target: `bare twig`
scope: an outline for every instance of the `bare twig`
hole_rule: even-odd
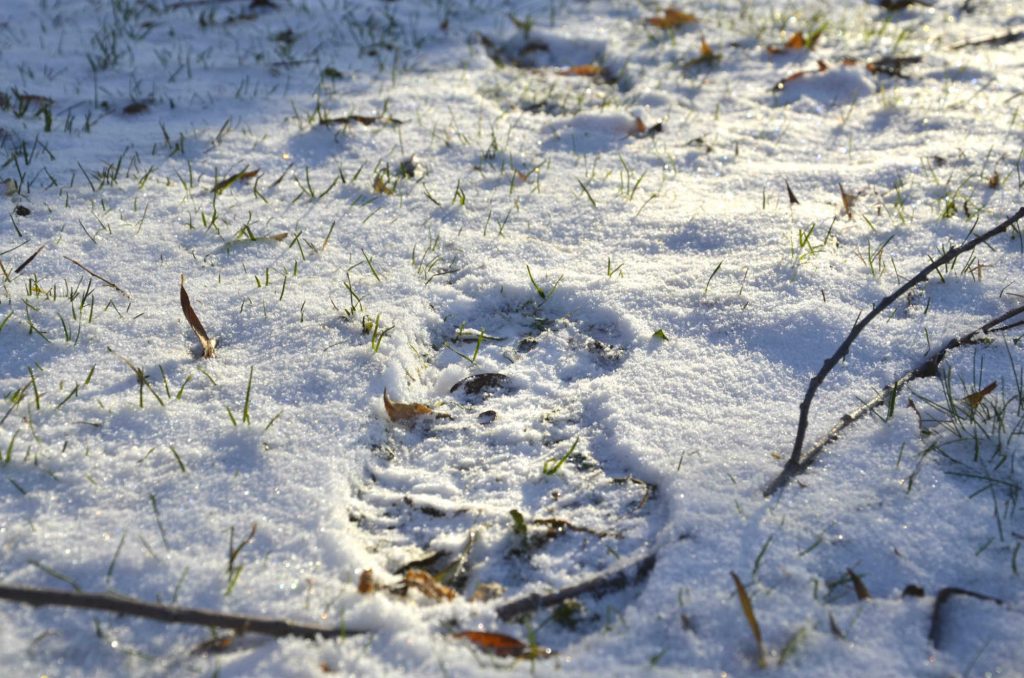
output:
[[[123,295],[128,298],[131,298],[131,295],[114,283],[106,278],[93,271],[79,262],[66,256],[62,257],[81,269],[93,277],[104,283]]]
[[[946,602],[952,597],[956,595],[966,596],[981,600],[994,602],[998,605],[1002,605],[1004,601],[994,597],[968,590],[955,587],[949,587],[941,590],[936,596],[933,608],[932,616],[928,636],[929,641],[935,649],[939,649],[939,644],[941,629],[941,612]]]
[[[510,601],[497,607],[496,611],[500,619],[509,620],[519,615],[557,604],[574,597],[587,594],[599,596],[620,589],[644,579],[650,572],[656,561],[656,553],[652,553],[631,561],[627,564],[601,573],[585,581],[548,594],[531,594]]]
[[[826,446],[838,439],[840,433],[848,426],[864,417],[868,413],[894,397],[895,393],[908,383],[916,379],[937,374],[939,365],[950,350],[963,346],[977,343],[986,335],[991,332],[1007,330],[1019,324],[1002,325],[1008,320],[1024,312],[1024,304],[1008,311],[965,334],[952,339],[918,365],[906,372],[886,387],[875,397],[854,410],[843,415],[835,426],[827,433],[816,441],[812,447],[794,463],[791,458],[780,473],[762,492],[766,498],[781,489],[795,477],[806,471],[816,460]]]
[[[296,623],[280,619],[227,614],[206,610],[148,603],[125,597],[109,594],[97,594],[47,589],[30,588],[0,585],[0,599],[22,602],[34,606],[59,606],[108,611],[119,614],[147,618],[169,623],[189,624],[232,629],[239,633],[249,632],[275,636],[297,636],[307,638],[323,637],[328,638],[354,634],[363,632],[341,627],[322,627]]]
[[[1022,40],[1024,37],[1024,31],[1008,31],[1005,34],[978,40],[970,40],[954,44],[949,48],[953,50],[958,50],[970,47],[981,46],[1001,46]]]
[[[1004,232],[1024,217],[1024,206],[1013,215],[992,229],[957,247],[951,249],[923,269],[895,291],[883,299],[868,313],[858,321],[833,355],[825,361],[818,373],[811,379],[800,408],[799,422],[792,452],[786,464],[786,469],[794,469],[800,465],[801,454],[808,424],[810,406],[816,392],[830,371],[846,356],[857,337],[870,322],[899,298],[916,286],[927,280],[928,276],[940,267]]]

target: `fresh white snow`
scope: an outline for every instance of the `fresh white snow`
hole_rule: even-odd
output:
[[[1024,328],[1012,328],[948,353],[936,377],[918,379],[831,444],[815,465],[769,499],[761,493],[789,457],[807,382],[872,306],[949,248],[991,228],[1024,206],[1024,39],[964,44],[1024,32],[1024,6],[1003,0],[940,0],[890,12],[870,2],[696,2],[675,6],[698,20],[664,30],[650,22],[670,6],[641,1],[373,0],[15,0],[0,8],[0,183],[7,218],[0,231],[0,584],[125,595],[143,601],[279,618],[360,632],[325,641],[245,635],[218,651],[203,646],[213,631],[93,611],[0,602],[0,656],[7,675],[494,675],[1024,675],[1024,516],[1019,432],[1024,426]],[[941,345],[1024,302],[1022,233],[1016,227],[943,268],[871,323],[814,398],[806,446]],[[502,603],[571,586],[654,554],[650,572],[507,621],[497,615]],[[555,651],[546,658],[491,657],[455,632],[494,631]],[[451,600],[401,588],[409,565],[431,572],[458,594]],[[178,303],[181,276],[196,313],[219,346],[207,360]],[[730,573],[742,580],[764,637],[765,669]],[[384,408],[384,390],[395,402],[426,404],[434,413],[393,423]],[[990,598],[953,593],[940,607],[939,638],[929,640],[938,595],[950,586]],[[781,49],[795,33],[821,30],[813,49]],[[357,590],[366,569],[378,590]]]

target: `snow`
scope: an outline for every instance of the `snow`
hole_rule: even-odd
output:
[[[991,228],[1020,209],[1024,43],[962,45],[1024,29],[1017,2],[943,0],[890,13],[868,2],[687,3],[700,22],[665,31],[646,22],[666,7],[640,1],[223,2],[18,1],[0,8],[0,176],[10,217],[0,229],[0,583],[112,594],[148,601],[346,628],[344,639],[241,637],[219,652],[201,648],[212,630],[82,610],[0,602],[0,656],[10,675],[487,675],[500,671],[549,675],[748,675],[763,672],[729,572],[742,579],[763,633],[768,673],[783,675],[1022,675],[1024,624],[1021,482],[1021,327],[950,352],[936,377],[917,379],[888,405],[849,428],[806,473],[767,500],[761,493],[789,456],[807,382],[871,307],[949,247]],[[818,392],[810,412],[810,442],[940,346],[1021,303],[1022,247],[1016,227],[939,271],[871,323]],[[655,553],[647,574],[508,621],[498,614],[505,602],[586,582]],[[546,659],[492,657],[452,633],[461,630],[500,632],[556,651]],[[431,571],[458,592],[452,601],[398,591],[410,564]],[[219,347],[206,360],[178,302],[181,275],[195,311]],[[392,423],[381,396],[424,404],[437,414]],[[824,26],[816,47],[773,55],[765,48]],[[921,56],[898,76],[869,71],[867,64],[886,56]],[[953,586],[988,598],[954,595],[942,602],[937,642],[928,639],[940,592]],[[358,580],[369,569],[379,590],[360,594]],[[974,408],[963,399],[996,383]],[[256,170],[216,193],[218,181]],[[478,587],[502,595],[474,601]],[[596,63],[594,75],[566,73]]]

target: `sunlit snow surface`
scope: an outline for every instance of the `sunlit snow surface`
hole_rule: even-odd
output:
[[[212,631],[96,612],[0,602],[0,654],[5,675],[481,675],[505,672],[577,675],[744,675],[758,672],[757,649],[729,572],[743,580],[762,630],[768,672],[787,675],[1020,675],[1024,668],[1024,507],[1021,502],[1022,327],[950,353],[937,377],[922,379],[843,435],[810,471],[768,500],[761,493],[790,454],[803,390],[861,315],[945,250],[996,225],[1023,205],[1024,45],[1024,8],[1015,2],[942,0],[891,12],[866,2],[686,3],[698,20],[666,31],[648,22],[667,7],[645,2],[372,1],[22,1],[0,8],[0,187],[8,216],[0,228],[0,580],[2,584],[113,593],[153,602],[288,619],[361,632],[322,642],[246,635],[218,653],[202,647]],[[1024,301],[1021,233],[1015,229],[945,267],[872,322],[817,394],[807,437],[812,441],[934,349]],[[560,590],[654,553],[654,569],[567,605],[502,622],[497,607],[522,595]],[[555,650],[548,659],[492,658],[452,632],[496,631]],[[409,565],[436,573],[458,592],[452,601],[396,592]],[[205,360],[179,305],[180,276],[218,352]],[[398,402],[427,404],[436,414],[411,423],[388,421],[383,391]],[[941,607],[937,638],[929,640],[937,594],[951,586],[998,600],[953,594]],[[821,31],[813,49],[782,50],[794,34]],[[356,584],[367,569],[381,590],[361,595]],[[502,595],[473,601],[479,587]]]

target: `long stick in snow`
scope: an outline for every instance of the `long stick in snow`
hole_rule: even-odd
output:
[[[1016,213],[988,231],[957,247],[953,248],[924,268],[899,288],[881,300],[872,310],[856,323],[850,332],[832,356],[826,360],[817,374],[811,379],[800,408],[800,415],[792,452],[780,476],[765,489],[765,497],[773,493],[788,482],[788,478],[780,484],[778,479],[787,476],[791,477],[803,471],[801,457],[808,424],[810,405],[818,389],[832,369],[846,356],[857,337],[870,322],[899,298],[924,281],[937,269],[1009,229],[1024,217],[1024,206]],[[825,438],[829,438],[848,424],[841,424],[838,429],[835,429]],[[868,411],[861,407],[858,418]],[[943,356],[948,346],[941,351]]]
[[[895,393],[908,383],[916,379],[937,374],[939,365],[950,350],[963,346],[978,343],[986,335],[991,332],[1008,330],[1011,326],[996,327],[1008,320],[1024,312],[1024,306],[1019,306],[996,317],[970,332],[950,340],[947,344],[883,389],[879,394],[856,409],[843,415],[835,426],[827,433],[817,440],[811,448],[794,464],[791,459],[779,474],[763,491],[763,496],[768,497],[784,487],[790,481],[807,470],[824,450],[827,445],[838,439],[839,435],[846,427],[862,418],[868,413],[894,397]]]
[[[276,636],[297,636],[307,638],[323,637],[328,638],[357,634],[361,631],[337,627],[330,628],[294,623],[286,620],[228,614],[206,610],[156,604],[111,594],[94,594],[81,592],[8,586],[0,585],[0,598],[24,603],[35,606],[60,606],[109,611],[114,613],[147,618],[169,623],[191,624],[232,629],[240,633],[248,632]]]
[[[497,607],[496,612],[499,618],[507,621],[520,615],[563,602],[570,598],[586,594],[599,596],[620,589],[644,579],[650,572],[656,561],[656,553],[651,553],[631,561],[623,566],[608,570],[580,583],[546,594],[531,594],[512,600]]]

